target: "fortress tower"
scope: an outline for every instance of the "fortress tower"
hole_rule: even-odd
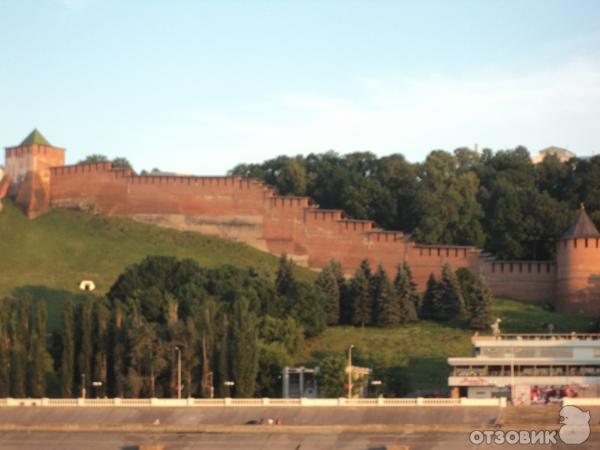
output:
[[[557,245],[557,273],[556,282],[557,292],[555,305],[557,310],[561,312],[575,313],[600,314],[600,234],[592,221],[587,214],[582,204],[576,220],[560,239]]]
[[[17,146],[5,148],[5,176],[10,180],[9,195],[16,196],[16,204],[22,208],[29,218],[34,218],[48,210],[50,198],[50,167],[64,165],[65,155],[65,149],[53,147],[38,130],[34,129],[25,139],[22,143]]]

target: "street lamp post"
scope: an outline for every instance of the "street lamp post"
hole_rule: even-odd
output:
[[[94,381],[93,380],[92,385],[94,388],[94,393],[97,399],[98,397],[99,399],[99,388],[101,388],[103,384],[101,381]]]
[[[178,399],[181,399],[182,390],[181,387],[181,351],[180,347],[176,346],[175,349],[177,352],[178,361],[177,359],[178,368],[178,372],[177,389],[177,393]]]
[[[348,352],[348,399],[350,400],[352,397],[352,350],[355,346],[354,345],[350,345]]]
[[[383,384],[381,380],[373,380],[371,383],[372,386],[375,386],[376,392],[377,390],[377,395],[378,397],[382,395],[381,390],[382,384]]]
[[[227,388],[227,396],[228,398],[231,397],[231,391],[230,393],[231,387],[235,385],[235,382],[231,381],[225,381],[224,384]]]
[[[212,371],[209,372],[210,384],[209,388],[210,390],[210,397],[211,399],[214,398],[214,390],[215,392],[214,385],[214,375]]]
[[[86,397],[85,379],[85,373],[82,373],[81,376],[82,380],[81,387],[81,391],[82,399],[85,399]]]

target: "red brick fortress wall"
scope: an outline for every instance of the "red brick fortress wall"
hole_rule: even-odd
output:
[[[309,197],[278,196],[274,189],[260,182],[236,177],[137,176],[128,171],[113,169],[111,163],[99,163],[51,168],[51,205],[55,207],[74,208],[114,215],[126,216],[145,223],[215,235],[242,242],[277,255],[285,252],[301,264],[310,268],[319,269],[332,259],[340,261],[346,274],[352,274],[361,261],[367,257],[373,267],[381,263],[391,275],[395,274],[397,265],[405,261],[409,263],[419,289],[424,290],[429,274],[439,275],[444,264],[449,263],[453,268],[466,267],[487,277],[495,294],[541,303],[551,303],[554,296],[556,266],[552,263],[491,262],[475,247],[418,245],[402,232],[381,230],[371,221],[347,219],[341,210],[320,209]]]
[[[554,261],[483,261],[479,266],[480,271],[486,278],[493,293],[497,296],[508,297],[540,304],[554,304],[556,297],[556,280],[557,266]]]

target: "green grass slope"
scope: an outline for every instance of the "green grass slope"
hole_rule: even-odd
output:
[[[355,345],[354,355],[357,361],[371,367],[389,369],[399,372],[407,382],[407,391],[412,391],[418,388],[428,390],[442,390],[446,388],[449,371],[446,358],[454,356],[471,356],[470,338],[473,333],[464,321],[454,321],[447,323],[441,323],[430,321],[422,321],[390,329],[343,327],[330,327],[321,335],[308,341],[304,349],[295,362],[299,365],[314,365],[325,354],[334,352],[345,353],[350,345]],[[595,319],[588,316],[578,315],[565,315],[545,310],[541,307],[507,299],[495,299],[493,307],[494,315],[502,319],[501,328],[502,332],[529,333],[540,333],[547,332],[547,324],[551,323],[555,324],[555,332],[587,332]]]
[[[94,280],[99,293],[106,292],[126,266],[137,262],[149,255],[168,255],[180,258],[193,258],[204,267],[213,267],[226,264],[242,267],[252,266],[261,271],[275,272],[278,263],[276,257],[242,244],[189,232],[184,232],[138,223],[128,219],[64,210],[54,210],[34,220],[28,220],[10,201],[4,201],[4,209],[0,214],[0,298],[20,291],[29,293],[34,298],[45,298],[48,302],[50,328],[54,329],[62,301],[77,294],[80,281],[86,279]],[[297,276],[302,279],[310,279],[314,276],[312,271],[298,267]]]

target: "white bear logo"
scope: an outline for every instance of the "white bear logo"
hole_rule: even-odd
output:
[[[590,435],[590,426],[589,428],[590,415],[590,411],[584,411],[574,406],[568,405],[561,408],[560,413],[560,422],[562,425],[559,431],[560,439],[566,444],[580,444],[586,441]]]

